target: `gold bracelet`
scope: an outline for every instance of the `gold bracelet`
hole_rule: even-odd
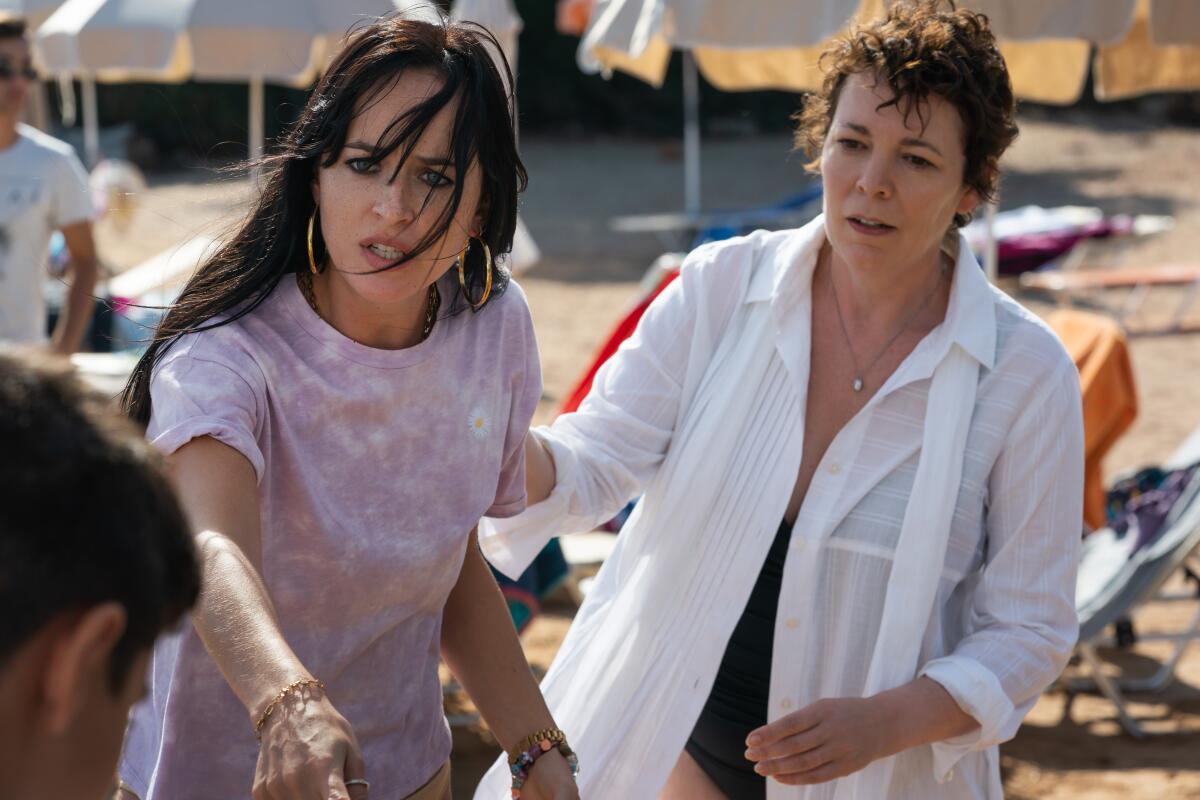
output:
[[[562,730],[555,728],[548,728],[537,731],[521,740],[517,747],[509,751],[508,755],[509,765],[515,764],[522,753],[533,747],[535,743],[540,746],[543,741],[549,744],[541,749],[545,750],[566,742],[566,737]]]
[[[254,727],[256,738],[261,742],[263,729],[275,709],[289,693],[306,686],[315,686],[323,691],[326,687],[320,680],[313,678],[305,678],[293,682],[282,688],[264,709]]]

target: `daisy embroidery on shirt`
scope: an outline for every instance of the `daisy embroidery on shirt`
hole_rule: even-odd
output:
[[[487,437],[491,430],[491,426],[490,422],[482,408],[477,407],[470,412],[468,419],[468,424],[470,432],[478,439],[482,439]]]

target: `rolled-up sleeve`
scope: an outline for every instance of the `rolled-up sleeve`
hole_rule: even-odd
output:
[[[261,484],[266,463],[259,441],[265,415],[265,391],[261,373],[255,365],[239,363],[227,353],[215,355],[216,348],[187,343],[178,345],[180,352],[171,351],[155,371],[151,381],[152,415],[147,431],[147,439],[167,456],[195,438],[209,436],[236,450],[250,462]]]
[[[484,554],[501,572],[515,577],[528,565],[547,542],[556,535],[591,530],[640,494],[659,467],[670,445],[679,410],[684,377],[695,352],[698,319],[707,317],[705,330],[711,320],[711,286],[702,286],[704,266],[711,263],[714,250],[705,246],[688,257],[679,276],[648,308],[634,333],[597,373],[591,391],[576,412],[561,416],[551,425],[530,431],[549,449],[555,463],[556,483],[549,497],[509,519],[484,518],[479,528],[480,542]]]
[[[971,733],[932,745],[936,779],[945,781],[956,762],[966,753],[991,747],[1012,738],[1042,691],[1056,679],[1067,662],[1079,632],[1074,600],[1081,533],[1084,449],[1078,376],[1066,354],[1052,374],[1034,383],[1035,389],[1016,420],[990,476],[987,518],[987,557],[967,613],[969,631],[949,655],[925,663],[920,672],[938,682],[980,726]]]

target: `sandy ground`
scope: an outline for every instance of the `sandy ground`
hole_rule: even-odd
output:
[[[620,141],[563,141],[529,138],[522,144],[532,178],[522,215],[543,251],[543,261],[521,280],[528,294],[541,344],[546,389],[537,419],[547,421],[612,323],[620,317],[643,270],[665,246],[655,235],[613,235],[608,224],[613,215],[675,210],[681,205],[681,168],[674,145]],[[1076,204],[1097,205],[1109,213],[1174,214],[1175,230],[1120,247],[1102,248],[1095,258],[1110,263],[1141,265],[1194,261],[1200,248],[1200,131],[1162,126],[1138,117],[1095,114],[1025,118],[1020,139],[1006,159],[1002,206]],[[1110,705],[1094,696],[1078,695],[1066,714],[1066,695],[1053,690],[1040,700],[1015,740],[1002,749],[1007,793],[1014,798],[1200,798],[1200,647],[1194,647],[1181,665],[1178,681],[1163,694],[1135,696],[1133,713],[1158,735],[1140,742],[1121,734]],[[1140,393],[1141,413],[1133,429],[1116,445],[1105,465],[1109,474],[1163,459],[1200,420],[1200,336],[1137,337],[1130,344]],[[220,233],[228,228],[247,194],[248,181],[196,171],[155,176],[130,229],[123,234],[104,227],[98,233],[104,259],[117,272],[197,232]],[[704,203],[708,208],[734,208],[771,203],[795,191],[807,180],[799,158],[790,155],[787,137],[705,142]],[[473,780],[494,753],[480,727],[465,723],[456,727],[456,797],[469,797]],[[546,669],[570,621],[569,607],[543,615],[524,637],[531,664]],[[1108,652],[1114,672],[1145,676],[1164,660],[1165,646],[1146,643],[1124,652]],[[1179,623],[1194,611],[1195,603],[1149,607],[1136,618],[1140,631]],[[1176,298],[1166,291],[1149,300],[1149,312],[1159,315]],[[447,708],[456,715],[472,711],[467,699],[452,693]],[[1021,298],[1041,314],[1052,307],[1042,298]]]

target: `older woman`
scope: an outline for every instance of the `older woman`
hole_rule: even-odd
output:
[[[515,575],[552,533],[586,529],[644,491],[542,686],[557,721],[571,733],[586,765],[580,793],[596,798],[1001,798],[997,745],[1013,735],[1025,713],[1064,665],[1076,636],[1073,592],[1081,514],[1082,435],[1076,372],[1058,340],[1036,318],[990,285],[956,231],[994,190],[1000,156],[1016,135],[1010,78],[983,16],[924,3],[895,5],[885,18],[852,31],[827,53],[828,78],[800,117],[799,141],[810,147],[825,190],[824,215],[800,230],[756,234],[703,247],[690,256],[679,279],[648,311],[636,334],[602,370],[581,410],[535,432],[525,444],[530,507],[517,517],[484,525],[482,545],[493,562]],[[496,798],[505,782],[497,766],[476,795]]]

